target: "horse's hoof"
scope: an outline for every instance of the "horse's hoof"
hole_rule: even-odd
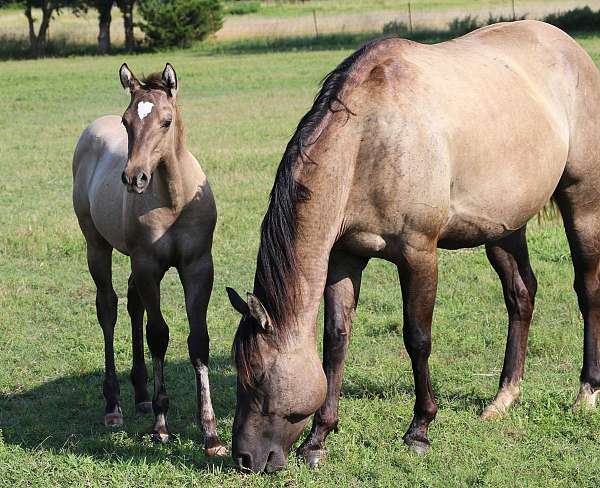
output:
[[[480,416],[481,420],[487,421],[496,420],[502,418],[506,415],[506,411],[501,411],[497,406],[492,403],[486,407]]]
[[[328,455],[328,451],[322,448],[320,449],[312,449],[308,448],[306,449],[298,450],[297,455],[300,459],[306,463],[308,467],[312,469],[316,468],[325,461]]]
[[[153,412],[152,403],[151,401],[148,401],[144,402],[136,403],[135,408],[136,413],[143,415],[145,414],[149,414]]]
[[[582,384],[576,400],[572,408],[573,412],[575,413],[583,411],[587,411],[594,410],[596,406],[597,400],[600,393],[600,389],[594,392],[589,384]]]
[[[424,437],[411,437],[405,436],[404,439],[405,444],[414,452],[419,455],[423,455],[430,449],[431,445],[430,441]]]
[[[228,451],[226,447],[222,444],[219,444],[214,446],[208,447],[205,448],[205,453],[207,457],[224,457],[228,455]]]
[[[124,422],[123,421],[123,416],[119,408],[118,411],[111,413],[105,414],[104,419],[104,423],[106,427],[112,427],[110,428],[118,427],[122,426]]]
[[[165,444],[168,443],[169,439],[170,438],[168,433],[154,431],[151,435],[152,439],[155,443]]]

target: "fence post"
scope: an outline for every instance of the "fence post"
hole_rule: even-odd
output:
[[[515,4],[515,0],[512,0],[512,5],[513,21],[517,20],[516,19],[516,15]]]
[[[317,18],[316,9],[313,9],[313,18],[315,31],[316,39],[320,38],[319,37],[318,26],[317,22]]]
[[[408,12],[409,26],[409,30],[412,36],[413,32],[412,13],[411,7],[411,3],[409,1],[407,5],[408,7]]]

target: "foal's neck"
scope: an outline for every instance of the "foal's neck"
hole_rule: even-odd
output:
[[[173,122],[175,124],[172,144],[170,150],[163,156],[161,164],[157,172],[166,193],[166,197],[168,204],[172,211],[176,212],[180,212],[187,203],[189,197],[186,183],[189,183],[189,178],[185,178],[192,162],[185,143],[185,139],[182,132],[183,128],[181,120],[178,113]]]

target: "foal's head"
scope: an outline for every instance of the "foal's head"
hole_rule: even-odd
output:
[[[131,94],[131,101],[122,118],[122,122],[128,133],[128,160],[122,175],[122,180],[129,192],[143,193],[148,186],[153,173],[161,161],[176,154],[177,145],[180,144],[182,129],[176,104],[176,97],[178,89],[177,76],[173,67],[168,62],[161,74],[155,73],[139,81],[125,63],[121,66],[119,73],[121,84]]]

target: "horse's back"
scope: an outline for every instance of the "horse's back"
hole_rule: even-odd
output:
[[[96,120],[84,130],[76,147],[73,162],[73,203],[79,221],[87,227],[91,226],[112,246],[125,253],[125,245],[122,219],[125,193],[120,176],[127,159],[127,134],[118,116],[105,116]]]
[[[361,199],[349,202],[349,211],[354,222],[376,221],[366,231],[380,235],[406,233],[412,230],[435,234],[443,247],[461,247],[477,245],[500,238],[521,227],[540,210],[553,194],[574,152],[582,150],[596,154],[600,137],[596,140],[588,134],[598,134],[598,124],[592,114],[600,95],[598,72],[590,58],[576,42],[560,30],[536,20],[490,26],[455,40],[435,45],[425,45],[394,39],[383,40],[360,69],[364,74],[354,97],[348,97],[350,109],[361,114],[371,138],[362,140],[360,173],[370,177],[355,179],[355,195],[364,195],[361,185],[378,186],[380,191],[371,211],[366,210]],[[576,133],[584,127],[588,136],[575,148]]]

